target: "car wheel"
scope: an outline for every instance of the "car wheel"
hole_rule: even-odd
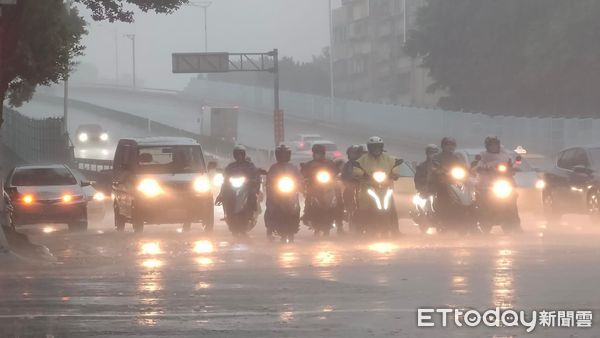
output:
[[[144,225],[143,221],[134,220],[132,223],[133,229],[135,233],[142,233],[144,230]]]
[[[545,191],[542,196],[543,202],[544,215],[549,226],[554,226],[559,225],[562,217],[562,213],[559,208],[555,199],[551,191]]]
[[[77,222],[68,224],[68,228],[70,232],[83,232],[87,231],[88,227],[88,223],[87,220]]]
[[[600,221],[600,193],[598,190],[594,190],[589,194],[588,199],[588,208],[590,217],[593,222],[597,222]]]

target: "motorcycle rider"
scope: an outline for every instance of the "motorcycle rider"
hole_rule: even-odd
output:
[[[291,158],[291,149],[283,144],[276,148],[275,153],[276,163],[271,166],[267,172],[266,185],[266,208],[264,216],[265,224],[267,231],[267,239],[273,239],[274,223],[276,220],[273,219],[273,210],[275,206],[275,199],[277,195],[276,179],[284,175],[292,177],[295,181],[299,190],[302,179],[302,175],[295,165],[289,163]],[[299,228],[299,213],[295,222]]]
[[[356,209],[357,205],[357,197],[359,185],[359,181],[352,174],[353,170],[356,166],[358,159],[363,155],[363,147],[359,145],[352,145],[346,150],[348,161],[344,165],[342,169],[341,178],[344,185],[343,196],[344,206],[348,222],[350,222],[352,215]]]
[[[487,137],[484,142],[485,150],[481,152],[479,161],[473,162],[474,166],[473,170],[478,173],[478,178],[477,187],[479,191],[483,191],[489,187],[496,174],[495,170],[498,165],[503,163],[505,164],[513,161],[511,155],[502,147],[500,139],[496,136],[492,135]],[[514,227],[513,231],[522,231],[520,223],[520,219],[517,204],[514,202],[514,208],[510,208],[510,212],[506,216],[510,221],[511,225]]]
[[[414,179],[415,189],[422,195],[429,195],[428,182],[431,172],[433,165],[433,156],[439,153],[439,149],[437,145],[433,144],[428,144],[425,150],[426,158],[427,159],[416,166],[415,174]]]
[[[236,145],[232,151],[234,161],[227,165],[224,171],[224,182],[229,182],[229,178],[235,176],[244,176],[248,181],[249,187],[248,206],[251,211],[256,211],[258,206],[257,200],[260,187],[260,179],[258,171],[254,164],[247,158],[245,146],[240,145]],[[230,207],[233,203],[229,203],[232,196],[231,189],[229,184],[223,184],[219,194],[215,200],[215,205],[219,206],[223,205],[224,207],[225,216],[226,218]]]
[[[301,167],[301,173],[307,182],[306,189],[306,193],[307,195],[311,194],[311,185],[313,181],[313,177],[321,170],[326,170],[331,173],[332,177],[336,177],[338,175],[339,171],[338,167],[335,162],[326,158],[326,147],[322,144],[316,144],[312,146],[313,160],[302,164]],[[335,216],[336,226],[338,234],[343,234],[343,211],[342,198],[340,190],[336,188],[336,193],[338,202],[338,209]],[[307,221],[312,215],[312,208],[309,197],[305,201],[304,215],[302,217],[303,222],[307,225]]]
[[[384,143],[382,137],[375,136],[368,138],[367,147],[367,153],[361,156],[357,161],[360,167],[355,167],[352,174],[356,177],[363,177],[365,174],[374,172],[380,170],[388,173],[393,171],[392,179],[396,179],[399,177],[395,169],[396,160],[392,157],[384,152]],[[393,235],[401,235],[399,229],[397,212],[394,204],[392,202],[392,207],[390,211],[392,214],[392,227],[390,230]],[[367,184],[363,182],[361,184],[358,201],[359,211],[361,204],[367,205],[370,202],[364,184]]]
[[[453,211],[450,202],[448,192],[445,188],[448,180],[447,176],[452,167],[457,166],[466,167],[465,163],[455,152],[457,144],[455,139],[450,137],[444,137],[441,141],[441,147],[442,151],[432,157],[432,166],[431,175],[429,175],[428,186],[429,193],[435,194],[436,198],[435,205],[437,215],[442,219],[448,219]]]

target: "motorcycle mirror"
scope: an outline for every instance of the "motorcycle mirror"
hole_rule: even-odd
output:
[[[480,154],[477,154],[475,157],[475,161],[477,162],[481,161],[482,158]]]
[[[395,167],[402,165],[404,162],[404,160],[402,159],[396,159],[395,162]]]

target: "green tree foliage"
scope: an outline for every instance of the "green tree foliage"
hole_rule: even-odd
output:
[[[429,88],[430,92],[441,91],[447,95],[439,100],[439,106],[446,109],[493,113],[508,113],[527,116],[591,116],[600,117],[600,43],[600,1],[594,0],[563,1],[557,0],[428,0],[426,5],[419,10],[416,29],[411,32],[406,48],[411,56],[422,57],[422,65],[429,70],[434,82]]]
[[[82,35],[86,34],[85,22],[74,6],[68,11],[64,0],[17,0],[17,5],[3,5],[0,20],[0,95],[3,100],[8,98],[11,105],[18,106],[31,98],[37,85],[50,85],[64,80],[72,69],[75,57],[82,55],[84,48],[80,43]],[[145,12],[170,13],[189,1],[186,0],[75,0],[90,9],[94,20],[133,22],[132,4]],[[2,122],[2,105],[0,105],[0,127]]]

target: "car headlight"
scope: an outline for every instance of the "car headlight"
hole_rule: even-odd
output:
[[[215,187],[221,187],[224,182],[224,175],[221,173],[217,173],[213,176],[212,183]]]
[[[105,194],[101,192],[96,192],[93,197],[93,200],[101,202],[105,200]]]
[[[316,178],[319,183],[325,184],[330,182],[331,180],[331,174],[327,171],[321,171],[317,173]]]
[[[193,183],[193,187],[195,191],[201,193],[205,193],[211,190],[211,183],[207,176],[201,176],[197,178],[196,178]]]
[[[27,194],[23,196],[22,201],[25,204],[32,204],[34,201],[35,200],[33,195],[29,194]]]
[[[456,180],[460,180],[461,181],[465,179],[467,175],[467,173],[465,169],[461,167],[453,167],[450,172],[452,178]]]
[[[387,179],[387,175],[386,173],[381,171],[376,171],[378,172],[374,172],[372,176],[374,180],[378,183],[382,183],[383,182]]]
[[[536,182],[535,187],[538,189],[542,190],[546,187],[546,183],[545,180],[541,179],[538,179]]]
[[[110,136],[106,133],[102,133],[100,136],[100,140],[103,141],[108,141],[109,137]]]
[[[513,186],[512,185],[509,181],[505,180],[497,180],[493,185],[492,189],[495,196],[503,199],[508,197],[512,194],[513,190]]]
[[[163,191],[158,182],[154,179],[147,178],[142,180],[137,187],[138,191],[142,192],[145,196],[152,198],[157,196],[163,193]]]
[[[66,203],[68,203],[72,201],[73,197],[72,195],[68,194],[64,194],[62,197],[62,201]]]
[[[285,177],[280,178],[277,183],[278,190],[283,193],[289,193],[295,190],[295,184],[293,179],[289,177],[285,176]]]
[[[231,177],[229,180],[230,183],[233,188],[237,189],[241,188],[244,184],[246,180],[247,179],[243,176],[239,176],[241,177]]]
[[[85,133],[80,133],[78,136],[79,141],[82,142],[87,142],[89,137],[87,133],[83,132]]]

